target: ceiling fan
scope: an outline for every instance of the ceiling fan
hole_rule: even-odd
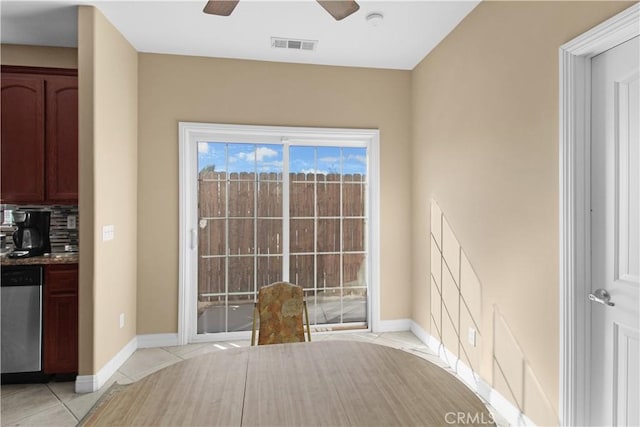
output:
[[[356,1],[352,0],[317,0],[318,3],[330,14],[337,20],[341,20],[355,12],[360,8]],[[224,16],[229,16],[233,11],[239,1],[240,0],[209,0],[202,12],[209,14]]]

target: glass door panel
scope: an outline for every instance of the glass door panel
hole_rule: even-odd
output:
[[[253,306],[259,287],[282,279],[283,231],[282,210],[283,178],[282,167],[283,156],[282,146],[236,143],[200,142],[198,146],[198,222],[199,226],[198,249],[198,334],[221,332],[246,331],[251,329]]]
[[[311,323],[317,325],[366,326],[368,309],[367,258],[368,245],[367,198],[367,148],[271,144],[200,142],[198,148],[198,266],[197,334],[251,330],[253,306],[259,288],[283,279],[304,287]]]
[[[290,167],[290,205],[289,213],[290,281],[304,287],[311,323],[319,325],[367,324],[367,265],[366,261],[367,245],[366,196],[367,148],[292,146],[289,151]]]

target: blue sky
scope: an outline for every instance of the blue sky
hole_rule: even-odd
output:
[[[283,146],[277,145],[232,144],[209,142],[199,142],[198,147],[198,170],[215,164],[215,171],[240,172],[281,172],[283,160]],[[289,156],[290,172],[301,173],[327,173],[366,174],[366,148],[315,147],[299,146],[291,146]]]

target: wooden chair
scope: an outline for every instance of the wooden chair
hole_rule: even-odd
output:
[[[297,342],[305,342],[303,319],[303,311],[305,317],[307,332],[307,342],[311,340],[307,307],[302,287],[286,282],[277,282],[260,288],[257,302],[254,307],[251,346],[255,345],[256,322],[259,318],[259,326],[258,345]]]

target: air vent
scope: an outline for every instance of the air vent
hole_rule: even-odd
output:
[[[271,44],[273,48],[285,49],[302,50],[310,51],[314,51],[318,42],[319,41],[315,40],[287,39],[283,38],[271,37]]]

